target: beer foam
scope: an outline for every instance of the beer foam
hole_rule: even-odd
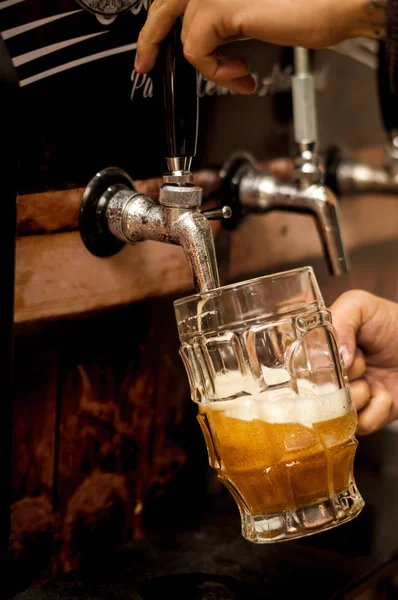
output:
[[[337,385],[330,383],[315,385],[307,380],[298,380],[298,394],[288,385],[275,389],[269,388],[263,391],[250,392],[245,395],[236,395],[232,398],[236,389],[236,379],[232,373],[232,378],[228,376],[216,378],[215,387],[220,398],[230,398],[224,400],[214,401],[206,405],[209,409],[223,411],[226,416],[246,421],[251,421],[256,419],[275,424],[299,423],[309,428],[315,423],[340,417],[352,410],[352,404],[348,389],[338,389]],[[279,373],[276,379],[280,381],[283,376]],[[238,375],[240,383],[243,379]]]

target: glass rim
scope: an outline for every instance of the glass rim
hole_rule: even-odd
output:
[[[314,268],[310,265],[306,265],[306,266],[290,269],[256,277],[246,280],[240,281],[215,288],[205,292],[201,292],[177,299],[173,302],[173,306],[177,307],[190,302],[203,300],[209,298],[218,293],[242,288],[264,280],[279,279],[293,274],[297,274],[307,272],[315,277]]]

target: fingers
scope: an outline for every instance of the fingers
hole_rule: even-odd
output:
[[[360,329],[370,320],[377,309],[379,301],[375,296],[366,292],[353,290],[342,294],[333,304],[330,309],[332,313],[333,324],[336,330],[339,343],[347,369],[350,370],[353,364],[355,358],[356,342],[356,336]]]
[[[187,0],[154,0],[149,9],[146,21],[138,37],[135,64],[134,68],[139,73],[147,73],[154,67],[161,43],[172,28],[175,21],[179,16],[183,14],[189,1]]]
[[[256,87],[256,80],[250,72],[250,67],[245,59],[228,57],[219,54],[218,48],[237,36],[229,37],[226,31],[224,36],[217,31],[216,23],[220,23],[220,19],[215,19],[211,3],[204,5],[196,0],[155,0],[149,10],[146,22],[143,27],[138,38],[135,63],[135,70],[139,73],[147,73],[154,67],[161,43],[170,31],[175,21],[180,15],[184,14],[182,37],[185,58],[206,78],[237,93],[248,94],[253,93]]]
[[[355,381],[350,384],[350,390],[352,399],[356,409],[358,413],[368,405],[371,399],[371,393],[370,388],[368,383],[365,379],[361,379]]]
[[[223,56],[218,53],[215,53],[214,60],[218,64],[212,70],[214,71],[214,75],[210,77],[209,74],[202,73],[206,79],[213,81],[219,85],[241,94],[248,95],[253,93],[256,88],[256,82],[254,78],[249,72],[250,68],[248,63],[244,59],[227,57]]]
[[[364,355],[362,351],[358,347],[355,351],[354,360],[351,367],[348,372],[349,381],[353,381],[361,378],[365,375],[366,369],[366,363]]]
[[[204,77],[222,86],[243,94],[249,94],[254,91],[256,84],[253,77],[250,73],[250,68],[248,62],[243,59],[222,56],[219,52],[215,52],[211,60],[214,61],[214,67],[207,69],[201,70]]]
[[[382,386],[376,386],[369,383],[366,379],[362,378],[355,381],[350,384],[350,390],[352,399],[358,414],[358,420],[357,435],[367,435],[376,431],[382,428],[391,421],[393,403],[391,394]]]
[[[382,386],[373,386],[370,384],[370,400],[365,404],[364,408],[359,410],[358,417],[358,426],[357,433],[361,435],[367,435],[376,431],[382,428],[390,422],[393,408],[393,402],[391,394]]]
[[[366,363],[362,350],[356,349],[355,358],[348,374],[350,381],[350,390],[352,399],[358,414],[358,424],[357,433],[360,435],[366,435],[378,430],[391,421],[393,406],[393,398],[383,385],[373,383],[369,375],[365,377],[366,369]]]
[[[192,0],[188,5],[184,18],[182,37],[184,48],[184,54],[187,60],[206,78],[232,90],[244,94],[252,94],[256,87],[256,80],[250,72],[250,67],[246,59],[223,56],[218,50],[219,47],[236,38],[236,32],[221,28],[222,16],[215,18],[213,8],[209,2],[204,5]]]

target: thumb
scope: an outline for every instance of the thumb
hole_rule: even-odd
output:
[[[357,336],[361,328],[372,316],[376,298],[372,294],[359,290],[353,290],[344,293],[331,305],[330,310],[332,314],[332,322],[337,334],[337,338],[346,368],[349,370],[353,365],[357,343]]]

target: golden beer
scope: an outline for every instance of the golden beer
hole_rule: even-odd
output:
[[[354,437],[357,425],[357,416],[345,389],[312,398],[287,398],[282,396],[276,400],[264,400],[263,404],[270,404],[265,409],[260,399],[242,398],[199,405],[198,419],[205,438],[211,466],[217,471],[219,477],[233,495],[239,506],[253,515],[265,516],[315,505],[328,500],[333,493],[337,494],[349,488],[352,482],[353,466],[357,442]],[[291,422],[293,412],[298,419]]]
[[[347,374],[344,366],[330,312],[326,308],[312,268],[304,267],[253,279],[184,298],[174,303],[181,345],[180,352],[189,380],[192,400],[198,405],[197,417],[206,442],[210,464],[233,496],[239,509],[243,538],[255,543],[272,543],[311,535],[350,521],[361,512],[364,502],[355,483],[353,470],[356,445],[357,414],[351,399]]]

